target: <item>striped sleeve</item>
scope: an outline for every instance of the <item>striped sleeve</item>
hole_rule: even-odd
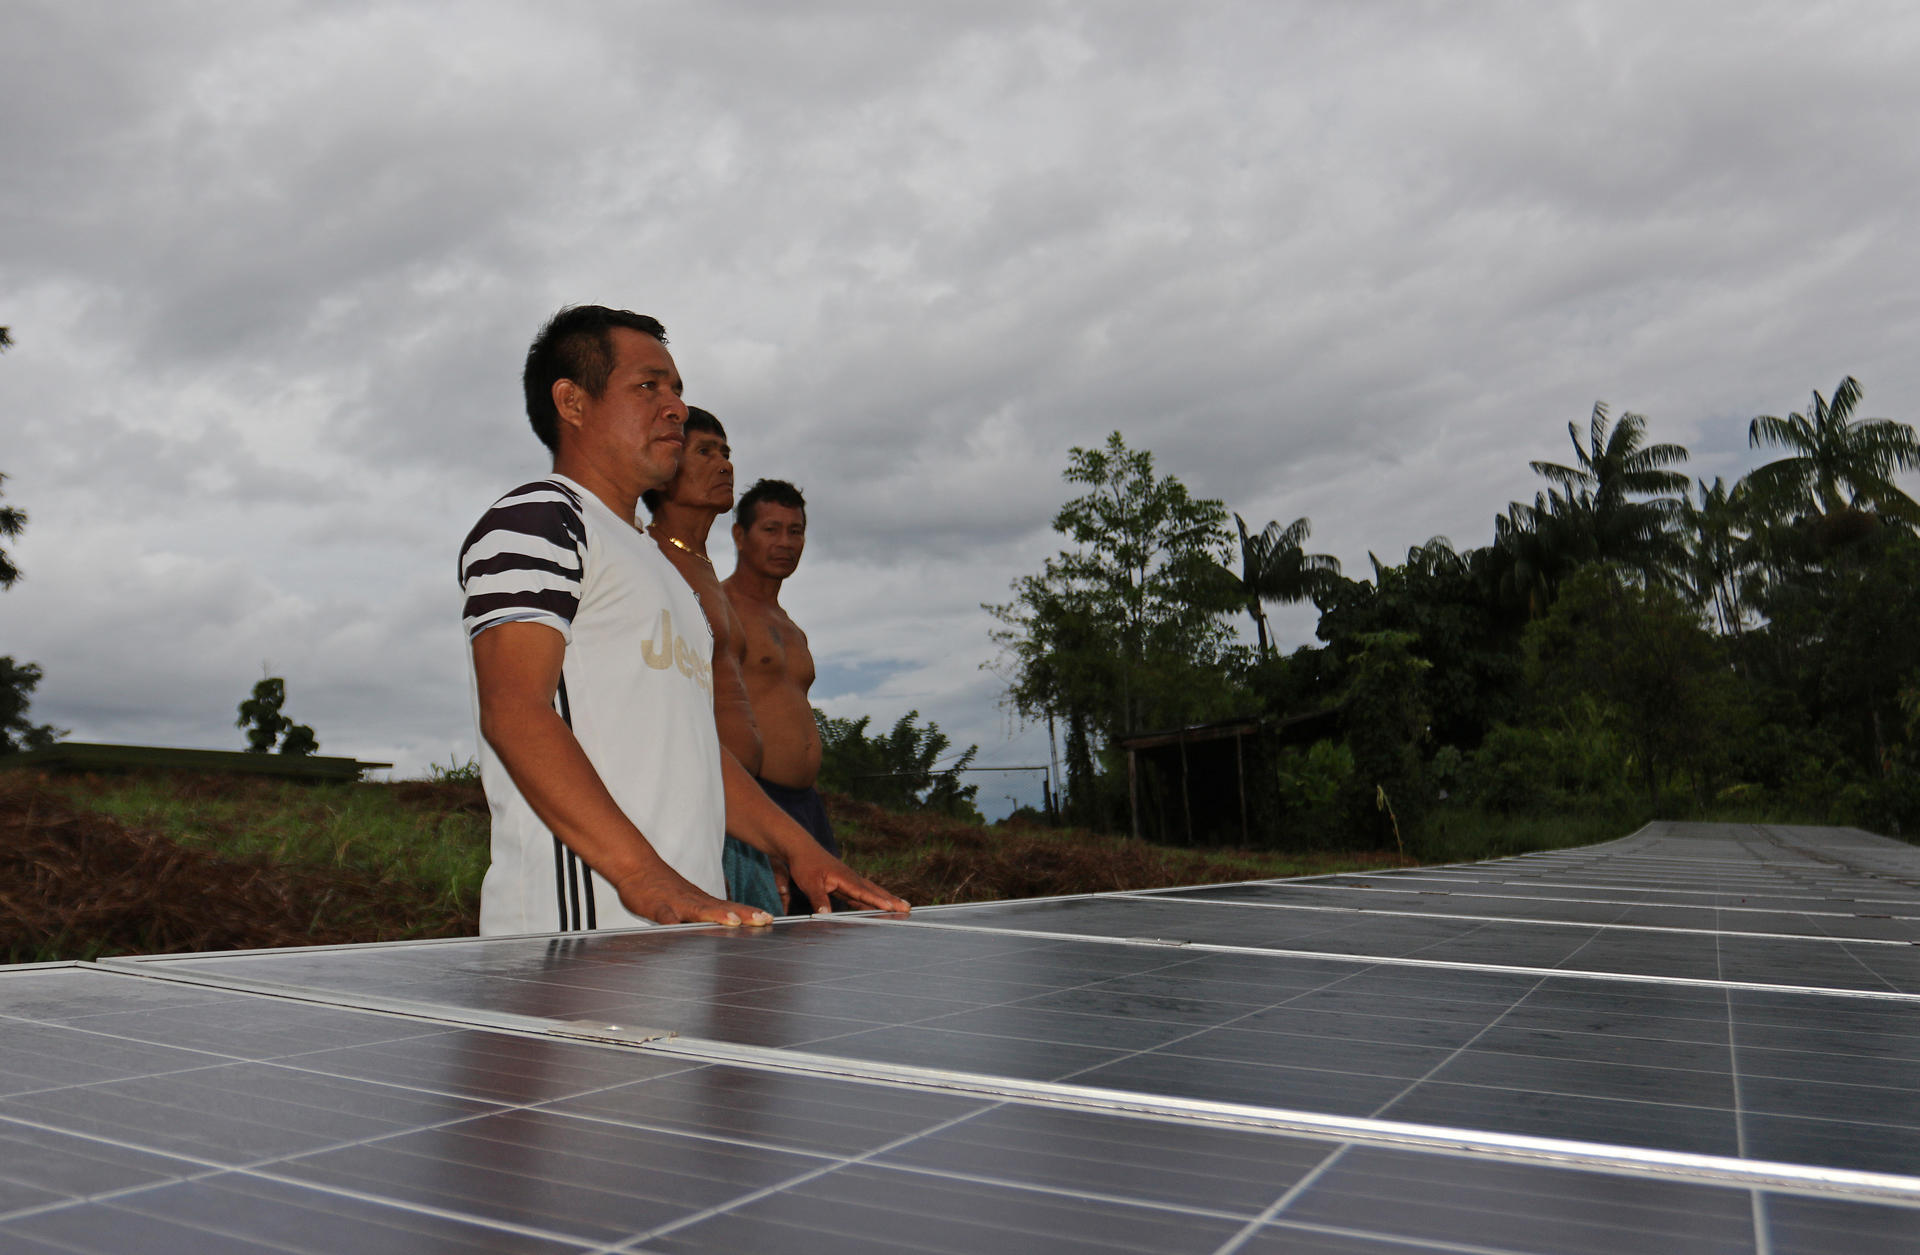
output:
[[[557,629],[568,641],[580,598],[587,542],[580,495],[564,484],[549,480],[523,485],[504,496],[485,513],[462,544],[459,563],[460,582],[465,595],[463,622],[469,639],[503,622],[539,621]]]

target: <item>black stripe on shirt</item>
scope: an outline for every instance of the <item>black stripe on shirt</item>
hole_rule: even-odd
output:
[[[512,609],[544,610],[571,624],[578,610],[580,600],[577,594],[558,589],[536,589],[470,596],[465,600],[462,617],[470,622],[501,610]]]
[[[568,564],[511,550],[498,553],[490,557],[477,559],[467,565],[464,572],[465,579],[470,581],[482,577],[512,571],[536,571],[555,575],[577,581],[582,577],[582,567],[578,561]]]
[[[563,928],[580,929],[581,917],[577,876],[579,861],[577,854],[567,847],[564,854],[565,864],[566,891],[562,899]],[[563,668],[555,694],[556,709],[568,728],[572,727],[570,705]],[[588,872],[589,914],[591,918],[591,880]],[[561,845],[556,836],[556,846]],[[570,918],[568,914],[569,904],[571,908]]]
[[[585,525],[578,511],[561,502],[545,500],[508,505],[496,505],[484,513],[462,543],[461,554],[463,567],[466,553],[482,538],[497,532],[525,535],[543,540],[559,548],[577,551],[586,541]]]
[[[543,491],[558,492],[567,498],[577,511],[583,507],[583,499],[581,494],[566,484],[557,480],[549,479],[523,485],[508,494],[509,497]]]

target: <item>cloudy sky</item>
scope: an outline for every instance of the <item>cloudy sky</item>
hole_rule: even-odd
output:
[[[473,753],[454,575],[457,541],[494,496],[546,468],[518,404],[518,367],[531,334],[561,304],[601,301],[660,316],[695,400],[729,423],[741,478],[789,477],[810,494],[811,546],[784,599],[821,658],[820,705],[886,723],[915,707],[994,764],[1043,762],[1046,736],[1002,711],[983,603],[1051,552],[1067,451],[1118,430],[1193,488],[1260,523],[1310,516],[1312,544],[1358,572],[1436,534],[1482,545],[1496,510],[1535,491],[1527,460],[1568,456],[1564,427],[1602,398],[1693,450],[1695,474],[1734,476],[1751,466],[1745,420],[1795,409],[1854,373],[1871,415],[1920,420],[1919,14],[1904,5],[1080,3],[154,3],[0,0],[0,318],[18,342],[0,361],[0,472],[32,524],[11,550],[26,578],[0,598],[0,651],[46,669],[32,713],[84,740],[240,748],[233,707],[268,667],[329,753],[396,762],[399,776]],[[1279,614],[1283,647],[1311,637],[1312,613]],[[1012,786],[986,778],[990,814]]]

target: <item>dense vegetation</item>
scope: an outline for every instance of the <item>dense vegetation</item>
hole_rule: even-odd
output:
[[[1530,463],[1545,487],[1495,515],[1491,543],[1463,550],[1439,536],[1354,580],[1329,556],[1305,553],[1308,519],[1255,531],[1218,501],[1197,499],[1116,432],[1101,448],[1072,450],[1065,478],[1080,489],[1054,520],[1069,545],[994,607],[1011,705],[1065,737],[1067,812],[1079,823],[1115,829],[1126,823],[1127,777],[1118,743],[1129,734],[1246,717],[1326,728],[1311,741],[1271,737],[1256,767],[1260,831],[1284,842],[1390,842],[1393,818],[1407,834],[1439,814],[1734,815],[1855,823],[1889,832],[1920,830],[1920,512],[1893,477],[1920,467],[1920,447],[1910,424],[1856,416],[1862,390],[1851,377],[1802,413],[1751,420],[1749,446],[1777,454],[1734,484],[1688,480],[1684,447],[1648,441],[1647,419],[1596,404],[1584,426],[1568,423],[1572,461]],[[1310,599],[1319,611],[1317,641],[1284,654],[1271,639],[1263,606]],[[1241,613],[1253,619],[1254,645],[1237,640],[1230,624]]]

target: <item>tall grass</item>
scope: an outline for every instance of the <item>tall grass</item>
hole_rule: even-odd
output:
[[[78,806],[221,857],[317,869],[337,868],[394,888],[415,901],[422,928],[432,928],[432,920],[477,920],[479,887],[488,864],[488,816],[479,786],[471,783],[315,784],[230,777],[156,773],[111,777],[56,778],[54,787]]]

